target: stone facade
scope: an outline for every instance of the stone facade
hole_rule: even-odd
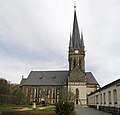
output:
[[[27,99],[28,102],[33,102],[34,101],[38,103],[38,104],[47,105],[51,105],[56,103],[59,99],[59,95],[61,86],[24,86],[23,89],[24,93],[25,92]]]

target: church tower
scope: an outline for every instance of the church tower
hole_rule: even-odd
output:
[[[70,34],[69,51],[68,58],[69,64],[69,68],[68,85],[68,92],[72,92],[74,95],[75,96],[73,102],[77,105],[86,105],[87,101],[87,97],[86,97],[90,92],[94,91],[99,88],[99,84],[98,83],[91,72],[86,72],[85,69],[85,48],[84,43],[82,30],[80,33],[77,19],[76,10],[76,6],[74,6],[74,13],[73,28],[71,36]]]
[[[70,34],[69,50],[68,61],[69,59],[69,82],[83,82],[87,81],[85,79],[85,50],[83,38],[83,33],[79,31],[79,28],[77,19],[76,10],[76,6],[74,6],[74,15],[73,28],[72,35]]]
[[[82,30],[80,33],[79,29],[76,12],[76,6],[74,6],[74,13],[73,28],[72,32],[70,36],[69,49],[68,57],[69,65],[69,71],[67,70],[66,72],[65,70],[61,71],[55,71],[57,70],[49,71],[31,71],[28,77],[26,78],[22,78],[20,85],[20,86],[26,95],[26,97],[30,103],[31,102],[36,101],[37,103],[44,104],[48,104],[52,105],[59,101],[59,99],[63,99],[61,97],[61,91],[63,91],[62,94],[64,93],[63,88],[67,88],[68,89],[67,96],[69,100],[73,102],[77,105],[86,105],[87,103],[87,94],[89,94],[92,92],[93,92],[99,88],[99,85],[92,73],[93,72],[86,72],[85,69],[85,50],[83,36]]]

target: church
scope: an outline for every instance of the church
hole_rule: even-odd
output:
[[[83,33],[79,31],[78,20],[77,22],[76,6],[74,6],[74,13],[73,28],[71,36],[70,34],[69,50],[68,54],[69,70],[65,71],[66,70],[60,71],[55,71],[57,70],[49,71],[31,71],[27,78],[22,78],[21,83],[20,81],[20,86],[25,93],[25,94],[27,98],[28,102],[36,101],[38,103],[46,104],[50,105],[54,104],[59,101],[62,94],[61,89],[65,88],[67,89],[66,91],[68,92],[73,91],[71,92],[75,95],[73,101],[76,105],[86,105],[87,101],[87,95],[95,91],[100,87],[98,83],[95,78],[91,72],[86,72],[85,67],[85,48],[84,44]]]

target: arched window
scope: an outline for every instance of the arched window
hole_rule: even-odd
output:
[[[78,104],[79,96],[79,90],[80,89],[76,88],[76,104]]]
[[[76,99],[76,104],[78,104],[78,99]]]
[[[79,90],[80,89],[76,88],[76,97],[78,100],[79,96]]]
[[[106,94],[104,92],[103,95],[104,104],[106,104]]]
[[[118,101],[117,96],[117,90],[115,88],[113,91],[113,100],[114,104],[117,104],[117,99]]]
[[[77,67],[76,66],[76,59],[74,58],[73,68]]]
[[[108,99],[110,105],[111,103],[111,91],[108,91]]]
[[[83,60],[79,59],[79,66],[82,71],[82,61]]]

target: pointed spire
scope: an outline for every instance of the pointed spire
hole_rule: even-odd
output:
[[[74,16],[73,27],[72,40],[73,46],[75,49],[79,49],[80,47],[80,36],[78,24],[77,20],[76,9],[76,5],[74,3]]]
[[[69,48],[72,48],[73,47],[71,34],[70,32],[70,37]]]
[[[84,47],[84,43],[83,36],[83,32],[81,30],[81,46]]]

